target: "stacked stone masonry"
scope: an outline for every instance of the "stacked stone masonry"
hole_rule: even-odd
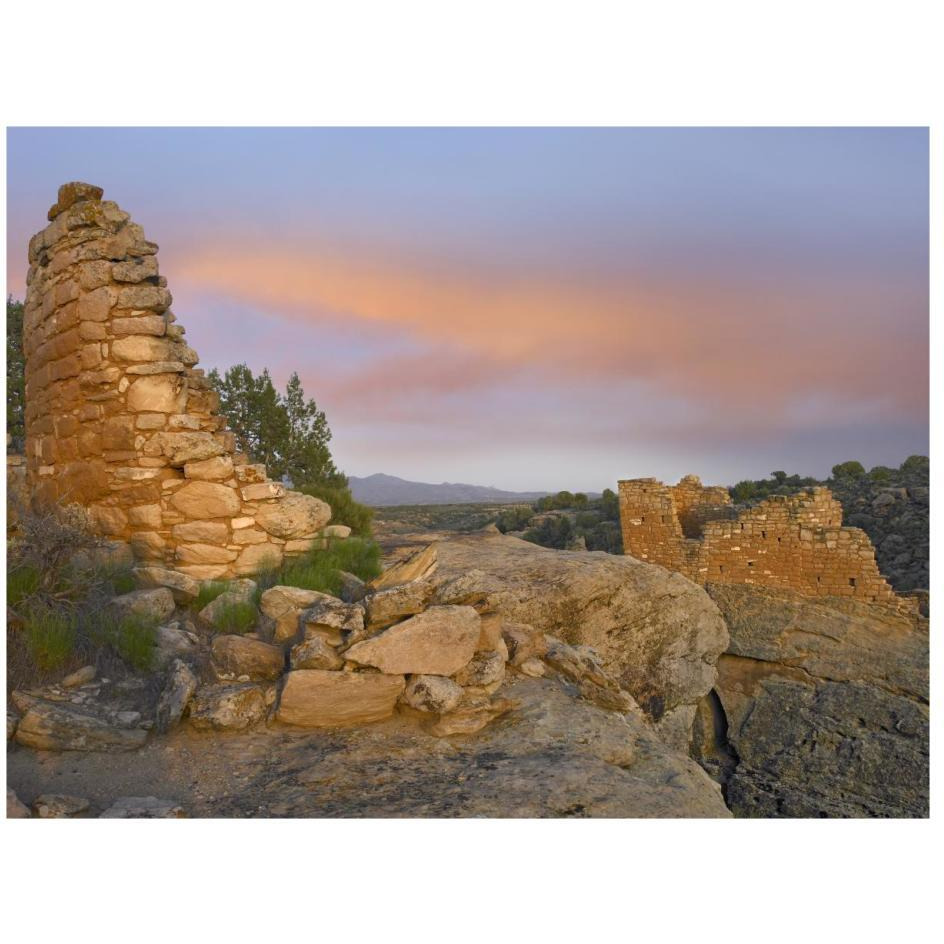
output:
[[[724,488],[702,486],[697,477],[687,476],[676,486],[667,486],[652,478],[619,481],[620,516],[625,554],[681,572],[696,583],[743,583],[791,589],[806,595],[848,597],[910,609],[915,601],[897,596],[878,570],[871,541],[861,529],[842,526],[842,508],[827,488],[818,487],[794,496],[775,496],[737,515]]]
[[[236,452],[235,439],[219,412],[219,402],[170,308],[173,300],[158,267],[157,248],[114,202],[102,200],[101,188],[72,182],[60,188],[57,202],[48,213],[50,224],[30,240],[24,324],[27,479],[33,505],[80,504],[87,509],[92,528],[111,539],[129,543],[136,560],[178,570],[200,580],[252,574],[320,543],[332,511],[325,503],[268,480],[265,467]]]

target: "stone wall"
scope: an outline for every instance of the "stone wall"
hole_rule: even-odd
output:
[[[850,597],[913,609],[913,601],[898,597],[878,571],[874,549],[867,535],[858,528],[842,527],[842,507],[825,487],[792,496],[774,496],[734,518],[730,502],[721,500],[718,487],[705,489],[693,476],[672,487],[651,479],[622,480],[619,484],[620,513],[625,553],[679,571],[700,585],[708,582],[750,584],[790,589],[812,596]],[[680,504],[689,523],[689,533],[697,531],[700,537],[687,537],[680,520]]]
[[[241,576],[281,562],[284,556],[304,552],[318,540],[332,513],[325,502],[287,490],[236,450],[234,436],[218,411],[219,403],[170,308],[173,299],[158,268],[157,247],[116,203],[102,200],[103,190],[85,183],[64,184],[48,216],[50,224],[31,239],[24,320],[27,478],[33,504],[77,503],[87,508],[94,530],[113,539],[128,542],[137,560],[178,570],[200,579]]]

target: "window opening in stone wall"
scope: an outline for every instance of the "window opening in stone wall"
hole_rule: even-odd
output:
[[[856,586],[856,578],[854,577],[850,577],[849,579],[849,583],[850,587],[855,588]]]

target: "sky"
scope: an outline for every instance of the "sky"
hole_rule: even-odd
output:
[[[99,185],[160,245],[159,264],[174,297],[173,310],[206,369],[244,362],[283,385],[293,370],[329,417],[336,463],[350,475],[385,473],[422,481],[463,482],[523,490],[603,490],[622,478],[650,476],[673,482],[688,472],[722,485],[783,470],[822,477],[840,460],[895,466],[912,453],[928,454],[929,379],[928,138],[926,129],[735,128],[431,129],[14,128],[7,131],[7,292],[23,298],[29,236],[43,227],[60,183],[78,179]]]

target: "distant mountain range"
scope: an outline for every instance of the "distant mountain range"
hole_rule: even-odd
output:
[[[445,483],[435,484],[410,481],[394,476],[379,473],[362,478],[348,476],[350,488],[355,500],[370,506],[457,504],[475,502],[493,502],[498,503],[531,502],[550,493],[541,491],[529,492],[512,492],[491,487],[457,483]]]

